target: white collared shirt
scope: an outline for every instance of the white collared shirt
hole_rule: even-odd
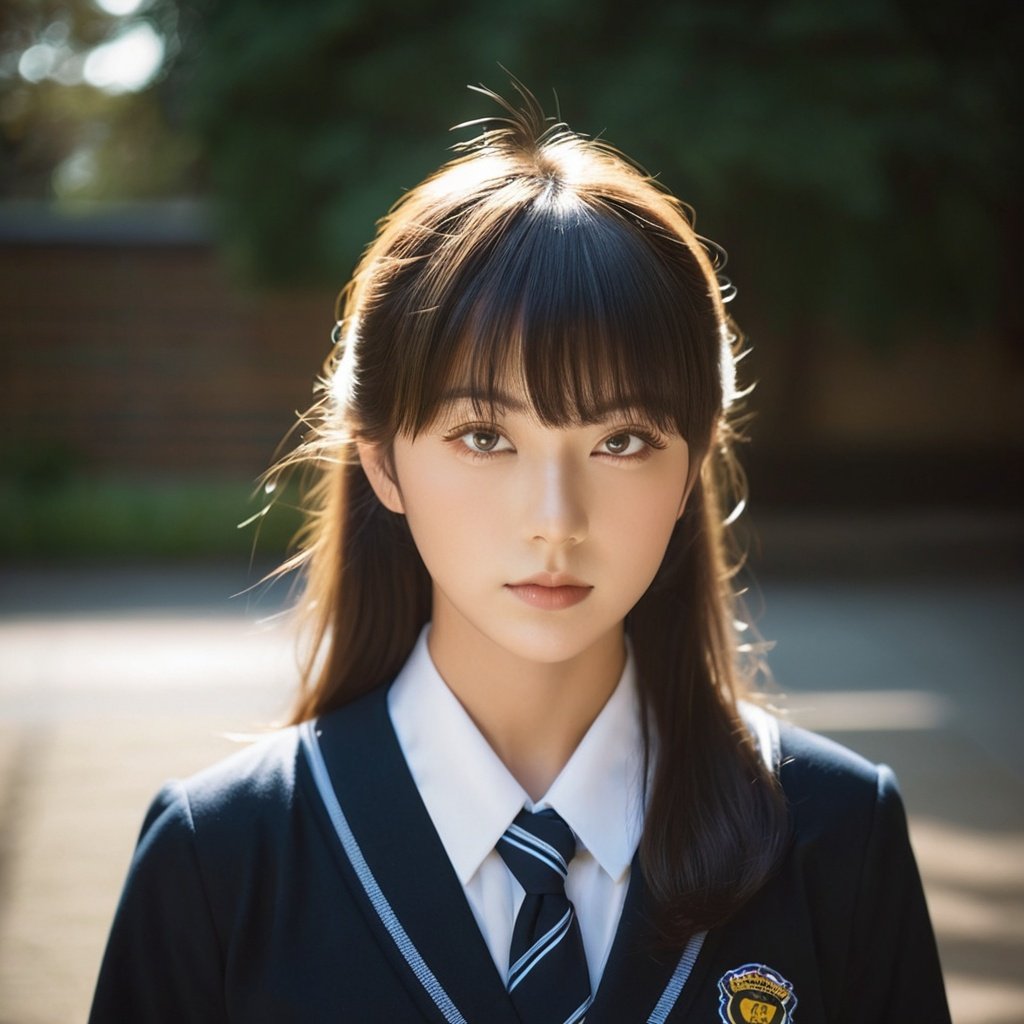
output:
[[[506,980],[513,925],[525,893],[494,848],[519,811],[552,808],[570,825],[577,838],[577,853],[569,867],[566,890],[578,916],[593,989],[597,989],[622,912],[632,862],[642,830],[642,739],[634,663],[630,654],[617,687],[544,797],[535,804],[504,765],[436,670],[427,647],[428,624],[388,693],[389,713],[413,779],[462,886],[501,977]]]

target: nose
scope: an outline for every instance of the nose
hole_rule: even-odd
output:
[[[524,525],[529,539],[542,541],[551,546],[576,545],[587,536],[588,520],[583,475],[570,459],[553,456],[544,459],[530,470],[530,479],[525,482],[524,497],[526,505]]]

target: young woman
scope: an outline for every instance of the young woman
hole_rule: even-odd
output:
[[[291,567],[303,567],[312,643],[292,726],[157,796],[145,822],[99,978],[92,1021],[581,1023],[664,1022],[939,1022],[949,1020],[934,942],[893,776],[830,742],[778,722],[743,699],[723,523],[738,475],[730,459],[738,334],[724,311],[720,251],[694,233],[688,210],[615,151],[550,122],[523,89],[521,108],[509,103],[463,153],[401,199],[385,220],[344,293],[334,348],[308,435],[280,469],[312,469],[309,521]]]

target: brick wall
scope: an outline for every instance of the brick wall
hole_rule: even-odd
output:
[[[278,443],[294,422],[294,412],[310,404],[313,382],[328,348],[334,297],[330,291],[251,294],[232,284],[209,244],[90,244],[50,242],[32,244],[0,242],[0,377],[4,394],[0,409],[0,445],[8,456],[60,447],[80,467],[94,470],[254,477],[268,464]]]

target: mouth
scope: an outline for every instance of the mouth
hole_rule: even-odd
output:
[[[588,597],[593,587],[567,574],[561,573],[539,573],[527,579],[504,585],[506,589],[525,604],[545,610],[557,610],[567,608],[580,603]]]

